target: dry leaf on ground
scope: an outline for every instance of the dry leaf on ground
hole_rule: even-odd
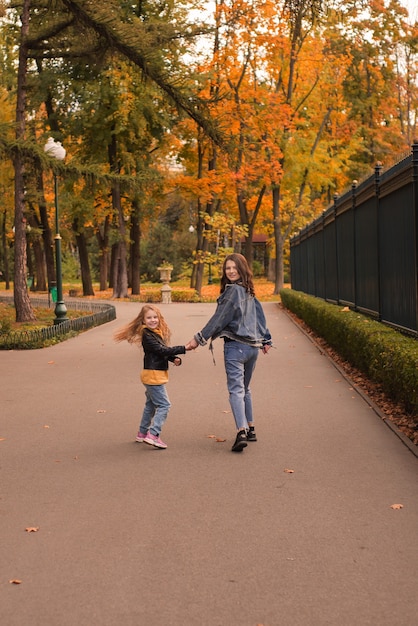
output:
[[[294,473],[294,470],[286,468],[284,470],[285,473]]]
[[[18,585],[22,583],[22,581],[18,579],[13,579],[9,580],[9,583],[13,584]]]
[[[393,504],[389,507],[395,510],[398,510],[403,508],[403,505],[401,504]]]
[[[25,528],[25,531],[29,533],[36,532],[40,531],[39,530],[39,527],[29,527]]]

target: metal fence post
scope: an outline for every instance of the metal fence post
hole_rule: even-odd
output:
[[[353,180],[351,188],[352,201],[353,221],[353,280],[354,298],[353,296],[354,304],[354,309],[357,310],[358,299],[357,292],[357,267],[358,265],[356,239],[357,238],[356,225],[356,189],[358,184],[358,180]]]
[[[414,139],[412,147],[412,170],[413,192],[414,213],[415,225],[415,270],[416,292],[415,296],[416,308],[416,327],[418,330],[418,139]]]
[[[380,322],[382,318],[381,311],[381,265],[380,260],[381,256],[380,239],[380,217],[379,213],[380,205],[380,180],[382,169],[382,164],[379,162],[377,162],[375,168],[374,177],[375,175],[375,193],[376,211],[377,241],[377,262],[378,284],[377,286],[378,290],[378,319]]]

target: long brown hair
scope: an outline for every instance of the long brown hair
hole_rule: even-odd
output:
[[[137,344],[141,344],[143,332],[145,327],[145,316],[148,311],[152,311],[157,314],[159,322],[158,329],[161,333],[164,342],[168,344],[171,336],[171,332],[160,310],[155,305],[145,304],[140,311],[136,318],[131,321],[131,322],[114,333],[114,340],[118,342],[126,340],[130,343]]]
[[[239,283],[253,296],[255,296],[255,292],[253,280],[253,274],[246,259],[242,254],[236,253],[232,253],[225,258],[222,269],[221,286],[220,293],[223,293],[226,287],[230,282],[226,276],[225,269],[227,261],[231,261],[235,263],[238,272],[240,277]]]

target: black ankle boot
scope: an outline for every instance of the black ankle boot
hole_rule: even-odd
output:
[[[246,433],[247,439],[247,441],[254,442],[258,441],[257,440],[257,437],[255,432],[255,428],[254,426],[250,426]]]

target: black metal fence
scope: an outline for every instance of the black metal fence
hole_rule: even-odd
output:
[[[300,231],[290,242],[291,280],[292,288],[337,304],[342,304],[371,315],[381,321],[412,334],[418,335],[418,143],[414,143],[411,153],[385,172],[378,164],[374,174],[359,184],[354,182],[351,189],[340,197],[336,196],[333,204],[319,217]]]
[[[73,331],[80,332],[116,319],[116,310],[114,306],[109,304],[88,301],[66,300],[69,309],[84,311],[88,313],[84,316],[63,322],[59,324],[34,330],[15,331],[6,333],[0,333],[0,350],[25,349],[32,349],[38,347],[42,347],[44,341],[70,333]],[[41,298],[31,298],[31,302],[34,307],[41,307],[50,308],[50,303],[47,299]],[[0,296],[0,301],[13,303],[13,298],[9,296]]]

